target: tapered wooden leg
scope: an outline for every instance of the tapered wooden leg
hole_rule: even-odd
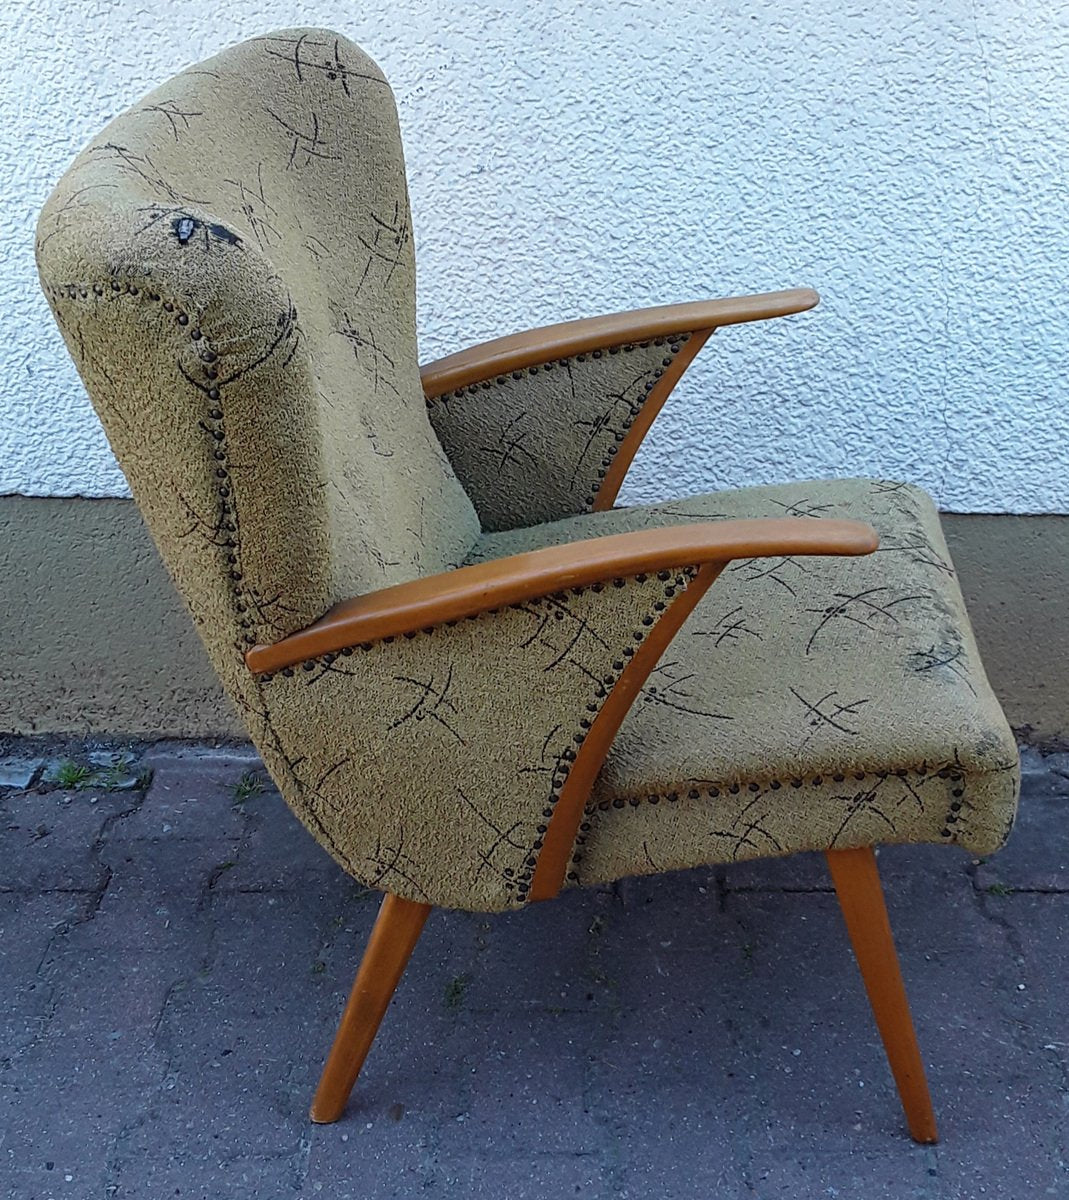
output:
[[[433,906],[387,895],[383,901],[322,1074],[311,1109],[311,1119],[318,1123],[332,1123],[341,1116],[386,1010],[430,912]]]
[[[896,953],[874,854],[871,848],[826,851],[826,858],[858,964],[903,1106],[911,1136],[920,1143],[936,1143],[938,1135],[928,1087]]]

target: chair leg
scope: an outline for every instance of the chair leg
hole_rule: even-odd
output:
[[[386,1010],[430,912],[432,906],[387,894],[383,901],[319,1082],[310,1115],[315,1123],[332,1123],[341,1116]]]
[[[895,949],[874,853],[871,848],[826,851],[826,857],[847,929],[905,1113],[910,1134],[917,1142],[931,1144],[939,1140],[927,1082]]]

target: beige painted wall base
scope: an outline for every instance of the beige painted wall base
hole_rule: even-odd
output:
[[[1028,516],[943,514],[943,524],[991,684],[1002,703],[1009,720],[1022,739],[1037,745],[1066,743],[1069,734],[1069,515]]]
[[[240,723],[216,682],[187,613],[172,586],[131,501],[0,497],[0,574],[5,602],[0,606],[0,732],[199,737],[243,735]],[[1013,725],[1035,742],[1069,740],[1069,604],[1069,516],[949,515],[943,520],[991,681]]]
[[[102,734],[125,736],[246,736],[231,705],[222,692],[184,606],[162,564],[132,501],[0,497],[0,575],[5,593],[0,618],[0,732]]]

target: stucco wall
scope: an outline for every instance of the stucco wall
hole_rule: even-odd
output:
[[[114,114],[172,72],[244,36],[295,23],[330,24],[362,43],[382,64],[398,93],[410,167],[420,273],[423,357],[531,324],[652,303],[808,284],[825,294],[822,308],[804,318],[724,332],[705,351],[637,464],[624,496],[633,500],[758,480],[845,473],[890,474],[923,483],[952,512],[1069,512],[1069,407],[1063,360],[1067,326],[1065,164],[1069,159],[1069,5],[1005,0],[716,1],[712,0],[512,0],[494,5],[408,0],[358,7],[339,0],[194,1],[161,6],[86,0],[16,0],[0,29],[6,79],[0,128],[0,313],[0,493],[124,495],[124,485],[36,290],[31,241],[36,210],[74,152]]]

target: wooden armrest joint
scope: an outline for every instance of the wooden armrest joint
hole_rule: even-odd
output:
[[[554,898],[563,887],[588,798],[618,730],[647,678],[688,616],[727,564],[719,562],[705,564],[687,571],[688,581],[653,626],[612,686],[588,731],[557,795],[542,843],[530,887],[530,900],[542,900]]]

